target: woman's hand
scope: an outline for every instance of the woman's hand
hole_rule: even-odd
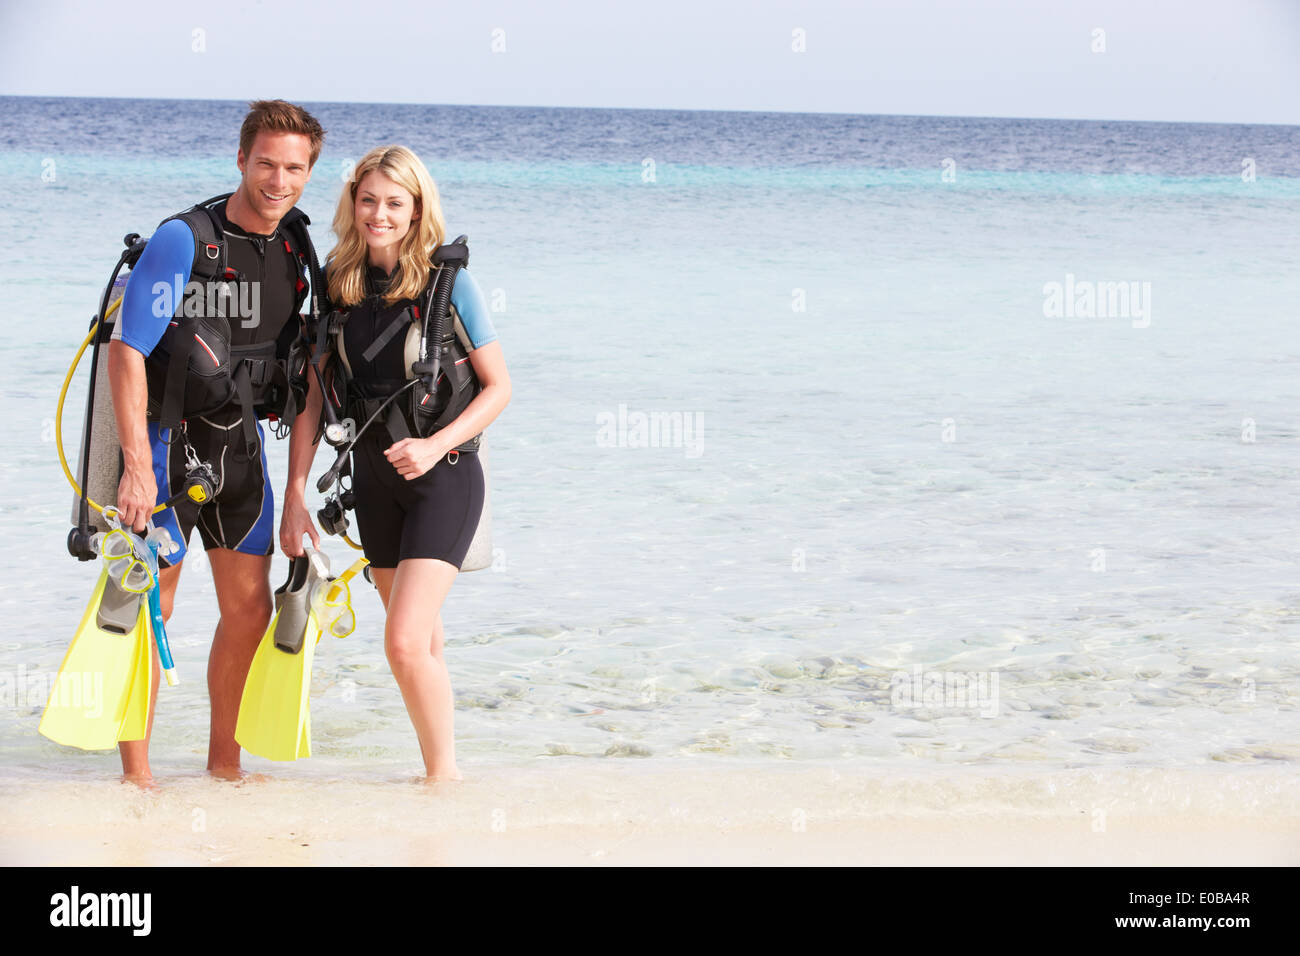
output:
[[[435,465],[448,451],[436,435],[423,439],[411,438],[400,440],[384,451],[385,456],[399,474],[409,481],[419,477],[432,469]]]
[[[303,500],[286,496],[280,527],[280,541],[282,552],[289,558],[302,556],[304,552],[302,541],[304,533],[310,537],[314,548],[319,550],[320,546],[319,536]]]

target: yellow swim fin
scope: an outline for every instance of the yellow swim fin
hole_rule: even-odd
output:
[[[118,737],[118,741],[130,741],[143,739],[147,736],[150,707],[153,688],[153,660],[155,644],[146,597],[143,614],[144,624],[140,629],[143,639],[139,641],[131,688]]]
[[[252,753],[273,760],[288,761],[311,756],[310,684],[315,648],[320,638],[322,625],[338,636],[347,636],[355,625],[347,582],[369,563],[361,557],[338,578],[329,577],[328,557],[309,548],[304,557],[291,559],[288,581],[276,591],[276,613],[256,652],[245,686],[236,728],[236,742]]]
[[[111,578],[105,566],[56,677],[38,731],[57,743],[89,750],[111,749],[121,740],[142,739],[146,733],[152,685],[152,650],[149,637],[147,600],[145,594],[125,591]]]
[[[291,559],[288,581],[275,592],[277,609],[257,649],[246,680],[237,721],[236,741],[249,752],[271,760],[290,761],[310,755],[310,729],[308,711],[311,669],[318,637],[314,617],[310,612],[310,595],[316,584],[329,575],[323,554],[310,551],[308,556]]]

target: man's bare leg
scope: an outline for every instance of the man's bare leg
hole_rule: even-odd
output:
[[[245,554],[228,549],[207,550],[217,595],[220,615],[209,660],[208,679],[211,712],[208,771],[215,776],[232,779],[240,777],[240,748],[234,736],[245,681],[258,645],[270,621],[272,606],[269,578],[271,557]]]

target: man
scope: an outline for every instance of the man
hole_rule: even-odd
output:
[[[189,210],[160,224],[130,275],[110,349],[108,366],[124,464],[116,501],[124,525],[142,531],[156,506],[178,495],[188,471],[201,461],[213,466],[216,493],[202,505],[181,494],[179,502],[153,516],[182,548],[165,560],[160,574],[162,613],[168,618],[191,531],[197,526],[211,566],[220,615],[209,660],[208,683],[211,705],[208,772],[229,779],[240,776],[240,749],[233,736],[248,667],[271,616],[270,572],[274,503],[263,446],[265,437],[257,418],[276,417],[312,445],[316,422],[288,381],[288,353],[302,333],[300,310],[316,263],[304,217],[295,207],[320,152],[325,131],[302,107],[276,100],[253,102],[241,128],[237,162],[241,183],[228,200]],[[152,781],[146,739],[119,744],[125,777],[146,786]]]

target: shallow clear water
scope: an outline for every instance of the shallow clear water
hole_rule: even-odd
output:
[[[474,273],[489,296],[515,386],[513,403],[490,431],[496,569],[462,577],[444,609],[463,764],[534,763],[552,758],[847,761],[898,771],[948,764],[1069,769],[1296,766],[1299,587],[1294,570],[1300,345],[1296,329],[1300,128],[618,111],[338,106],[318,108],[330,139],[303,201],[324,252],[342,164],[382,141],[405,141],[425,157],[440,185],[450,230],[471,235]],[[240,103],[0,99],[0,208],[9,321],[0,324],[9,445],[0,462],[0,526],[19,557],[1,583],[0,671],[14,692],[0,714],[0,754],[23,773],[109,772],[116,756],[72,754],[35,734],[45,692],[94,581],[64,550],[69,501],[52,442],[56,393],[126,231],[145,232],[185,204],[231,188]],[[372,590],[357,588],[359,633],[318,650],[312,723],[316,773],[387,773],[418,766],[418,749],[382,651],[382,611]],[[169,632],[184,684],[162,689],[152,751],[159,769],[199,767],[207,743],[206,657],[217,609],[201,553],[188,562]],[[1046,317],[1047,284],[1149,282],[1145,315]],[[634,448],[636,414],[673,413],[695,428],[680,441]],[[987,698],[909,701],[910,690],[982,679]],[[68,414],[70,448],[79,432],[81,385]],[[286,445],[270,451],[282,490]],[[1253,157],[1258,179],[1242,181],[1242,158]]]

